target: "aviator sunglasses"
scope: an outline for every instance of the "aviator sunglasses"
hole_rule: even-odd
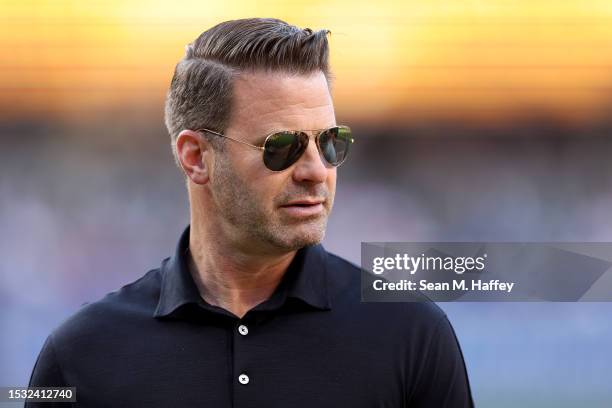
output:
[[[266,138],[263,146],[257,146],[241,140],[230,137],[218,132],[208,129],[202,128],[194,130],[200,132],[205,132],[232,140],[257,149],[263,151],[263,160],[266,167],[273,171],[283,171],[298,161],[307,148],[310,138],[306,130],[293,131],[289,130],[279,131],[269,134]],[[347,126],[334,126],[329,128],[312,130],[310,131],[316,132],[315,141],[319,151],[327,163],[335,167],[343,163],[347,156],[350,145],[355,141],[352,137],[351,129]]]

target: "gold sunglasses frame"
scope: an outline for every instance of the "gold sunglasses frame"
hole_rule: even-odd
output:
[[[257,146],[239,139],[233,138],[216,131],[205,128],[194,129],[195,132],[206,132],[221,137],[226,138],[245,145],[259,150],[265,152],[265,146],[269,138],[276,134],[285,132],[296,133],[317,132],[314,138],[319,154],[322,154],[321,148],[319,142],[319,138],[322,133],[331,129],[336,128],[346,129],[350,132],[352,132],[349,126],[343,125],[337,125],[322,129],[302,130],[282,130],[273,132],[267,135],[262,146]],[[266,166],[269,170],[277,172],[283,171],[292,166],[291,165],[286,168],[281,170],[274,170],[270,169]],[[346,161],[346,156],[340,163],[333,167],[338,167]],[[349,140],[349,145],[355,142],[352,136]],[[309,137],[309,144],[311,136],[307,134]],[[327,159],[324,160],[330,164]]]

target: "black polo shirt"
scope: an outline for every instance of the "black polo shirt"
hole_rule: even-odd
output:
[[[174,256],[163,260],[160,267],[98,301],[84,305],[50,334],[41,351],[31,376],[30,386],[76,386],[77,407],[119,407],[123,406],[244,408],[303,407],[473,407],[472,398],[462,354],[452,327],[444,313],[433,303],[416,302],[398,303],[360,303],[360,268],[328,252],[320,244],[299,250],[272,296],[252,309],[241,319],[224,309],[209,304],[202,299],[187,266],[189,231],[188,226],[181,236]],[[53,403],[43,403],[41,407],[52,407]]]

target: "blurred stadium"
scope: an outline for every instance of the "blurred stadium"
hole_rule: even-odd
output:
[[[361,241],[612,241],[612,4],[608,1],[465,1],[369,2],[337,1],[253,2],[81,1],[5,1],[0,4],[0,231],[0,386],[26,386],[37,354],[47,334],[79,306],[140,277],[172,253],[180,232],[189,221],[188,204],[181,173],[174,165],[163,120],[163,98],[176,64],[186,45],[202,31],[223,20],[252,16],[277,17],[302,27],[329,28],[338,123],[352,125],[356,140],[351,158],[340,168],[336,201],[325,242],[326,248],[359,264]],[[608,303],[441,303],[453,322],[464,352],[476,404],[482,407],[611,407],[612,305]]]

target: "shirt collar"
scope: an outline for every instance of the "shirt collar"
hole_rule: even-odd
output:
[[[328,284],[326,263],[327,253],[321,244],[307,246],[299,250],[270,298],[256,306],[252,311],[267,310],[275,310],[283,306],[289,298],[299,299],[305,307],[321,310],[331,310],[331,304],[328,293]],[[188,262],[189,236],[190,226],[188,225],[181,235],[173,256],[163,260],[160,268],[161,276],[161,286],[159,300],[153,317],[162,317],[170,315],[182,306],[188,304],[197,304],[202,308],[212,312],[223,313],[224,309],[209,304],[202,299],[188,268]]]

